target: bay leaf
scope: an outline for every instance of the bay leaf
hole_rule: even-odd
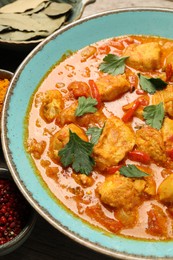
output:
[[[37,7],[25,12],[25,14],[30,15],[34,13],[37,13],[41,11],[47,7],[49,4],[50,6],[50,1],[46,1],[48,2],[44,2],[38,5]]]
[[[42,38],[48,36],[48,32],[27,32],[15,31],[11,31],[9,32],[1,33],[0,35],[0,39],[4,41],[11,41],[15,42],[22,41],[26,41],[31,40],[37,38]]]
[[[10,28],[11,27],[7,26],[0,25],[0,32],[6,31],[10,29]]]
[[[36,8],[38,5],[44,2],[46,2],[49,0],[18,0],[6,5],[0,8],[0,13],[23,13],[28,10]]]
[[[33,20],[40,24],[41,27],[45,29],[43,30],[46,31],[50,33],[54,32],[56,30],[64,23],[66,19],[66,15],[59,16],[58,18],[54,19],[52,19],[43,13],[42,12],[34,14],[31,16]]]
[[[43,11],[43,13],[49,16],[57,16],[61,14],[67,13],[68,11],[72,9],[72,5],[65,3],[63,3],[53,2],[49,4],[48,7],[46,7]]]
[[[41,23],[29,16],[24,14],[1,14],[0,12],[0,24],[5,26],[9,26],[14,29],[16,29],[22,31],[43,31],[45,30],[43,24]]]

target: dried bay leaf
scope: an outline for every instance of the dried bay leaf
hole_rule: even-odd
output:
[[[11,29],[9,28],[11,27],[7,26],[0,25],[0,32],[6,31]]]
[[[11,31],[9,32],[1,33],[0,35],[0,39],[4,41],[16,41],[14,42],[21,41],[26,41],[40,37],[46,37],[48,34],[48,32],[27,32],[15,31]]]
[[[48,2],[48,0],[18,0],[16,1],[12,2],[14,3],[8,4],[6,5],[1,8],[0,9],[0,13],[23,13],[28,10],[36,8],[38,5],[44,2]]]
[[[46,7],[43,11],[43,13],[49,16],[57,16],[61,14],[67,13],[68,11],[72,9],[72,6],[71,5],[66,3],[61,3],[53,2],[49,4],[48,7]]]
[[[32,15],[32,19],[39,23],[40,23],[40,25],[45,29],[43,30],[48,32],[51,33],[57,29],[65,22],[66,18],[66,17],[67,16],[63,15],[56,19],[52,19],[50,18],[46,15],[40,12],[41,13],[34,14]]]
[[[0,25],[8,26],[14,29],[16,29],[22,31],[43,31],[45,30],[43,25],[38,22],[37,20],[32,18],[32,17],[22,14],[1,14],[0,12]]]
[[[50,6],[50,1],[46,1],[48,2],[44,2],[38,5],[37,7],[25,12],[25,14],[30,15],[34,13],[37,13],[41,11],[47,7],[49,4]]]
[[[53,2],[49,0],[28,0],[30,1],[22,0],[17,0],[14,5],[10,4],[0,8],[0,39],[7,41],[28,41],[31,39],[36,39],[45,38],[56,30],[60,28],[66,21],[69,16],[69,12],[73,7],[71,4],[59,2]]]
[[[10,41],[25,41],[30,40],[36,38],[41,38],[46,37],[52,33],[57,29],[65,22],[66,18],[65,14],[61,16],[57,19],[52,19],[43,14],[39,13],[40,14],[34,14],[32,15],[32,19],[35,21],[39,21],[41,27],[44,28],[44,32],[43,30],[33,31],[27,31],[29,32],[23,31],[25,32],[19,31],[11,31],[3,33],[0,33],[0,38],[1,40]]]

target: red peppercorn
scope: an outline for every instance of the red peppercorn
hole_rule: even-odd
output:
[[[19,234],[26,224],[26,223],[28,219],[30,207],[26,200],[25,200],[15,184],[12,180],[4,179],[0,179],[0,245],[1,245],[11,240]]]

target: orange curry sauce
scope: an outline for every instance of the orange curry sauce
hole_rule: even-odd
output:
[[[100,41],[84,48],[67,57],[55,66],[42,81],[33,97],[28,115],[28,126],[26,140],[27,150],[43,180],[58,200],[76,215],[93,225],[112,233],[134,238],[164,240],[173,239],[173,117],[173,41],[166,39],[148,36],[125,36]],[[71,166],[64,167],[59,156],[59,151],[66,146],[69,140],[69,129],[86,142],[91,142],[91,136],[85,133],[91,127],[96,127],[102,129],[102,133],[93,148],[91,156],[95,162],[93,169],[88,175],[74,170]],[[143,112],[147,106],[163,103],[164,116],[160,130],[146,123]],[[121,57],[126,57],[124,72],[114,74],[100,70],[100,65],[109,53]],[[148,78],[158,78],[167,83],[166,87],[151,94],[142,88],[139,82],[139,74]],[[86,113],[80,116],[75,116],[79,97],[92,98],[97,99],[96,112]],[[128,177],[120,174],[121,167],[133,164],[148,175],[143,177]]]

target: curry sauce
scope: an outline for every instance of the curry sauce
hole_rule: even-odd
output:
[[[28,126],[26,138],[26,148],[43,180],[58,200],[76,215],[92,225],[112,233],[134,238],[144,239],[165,240],[173,239],[173,41],[159,37],[143,36],[123,36],[100,41],[75,52],[58,63],[40,83],[31,101],[31,106],[28,113]]]

